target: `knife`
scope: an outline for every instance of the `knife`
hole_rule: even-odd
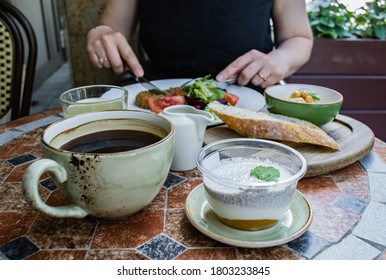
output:
[[[138,77],[129,69],[127,69],[127,71],[131,76],[132,80],[133,79],[143,87],[147,90],[157,94],[164,94],[163,90],[162,90],[149,81],[148,79],[143,76],[144,77]]]

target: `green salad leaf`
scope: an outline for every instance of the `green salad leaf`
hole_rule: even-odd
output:
[[[256,166],[255,168],[251,170],[250,175],[251,177],[255,177],[260,180],[268,182],[276,181],[280,176],[280,171],[274,167],[270,166]]]
[[[219,88],[218,87],[216,81],[210,78],[210,75],[207,75],[202,78],[195,80],[192,84],[186,85],[183,89],[186,94],[186,96],[194,98],[198,98],[202,100],[206,103],[208,103],[215,100],[222,99],[226,93],[225,91]]]

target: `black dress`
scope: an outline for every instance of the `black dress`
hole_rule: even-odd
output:
[[[145,74],[152,78],[187,78],[204,76],[210,73],[213,77],[237,57],[252,49],[256,49],[266,53],[272,50],[273,46],[270,23],[273,0],[139,0],[140,41],[151,62],[151,66],[145,66]]]

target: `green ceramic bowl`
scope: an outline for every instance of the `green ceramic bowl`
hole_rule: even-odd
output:
[[[274,85],[265,89],[264,94],[267,107],[269,112],[288,116],[308,121],[320,126],[327,124],[334,120],[341,108],[343,101],[343,96],[338,92],[332,89],[320,86],[305,84],[288,84],[284,85]],[[316,103],[300,103],[288,100],[292,92],[301,90],[302,89],[306,89],[317,94],[320,98],[320,101]]]

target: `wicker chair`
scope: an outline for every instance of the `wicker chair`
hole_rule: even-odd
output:
[[[34,81],[37,57],[37,43],[35,34],[31,25],[24,15],[14,6],[5,0],[0,0],[0,123],[2,123],[29,115]]]

